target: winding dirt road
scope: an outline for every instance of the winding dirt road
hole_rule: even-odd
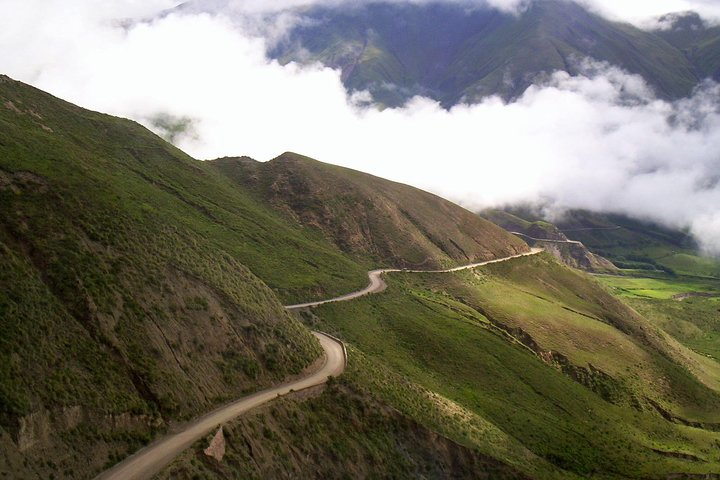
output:
[[[517,236],[536,241],[554,243],[565,243],[570,244],[583,245],[583,243],[579,241],[571,240],[563,240],[547,239],[535,238],[520,232],[508,232]]]
[[[592,227],[580,228],[561,230],[561,232],[566,233],[574,232],[593,231],[603,231],[618,230],[624,228],[620,226],[613,226],[611,227]]]
[[[307,377],[275,387],[267,389],[243,398],[216,410],[192,422],[176,433],[171,434],[141,450],[96,478],[100,480],[122,480],[150,478],[175,459],[177,455],[220,425],[233,419],[239,415],[280,396],[286,395],[292,391],[298,391],[325,383],[329,376],[338,376],[344,371],[346,359],[343,345],[338,341],[322,333],[313,332],[320,342],[326,356],[325,363],[319,370]]]
[[[381,269],[369,271],[368,275],[370,283],[367,287],[361,290],[330,299],[287,306],[285,308],[289,310],[294,310],[350,300],[371,294],[382,292],[387,286],[382,277],[383,274],[396,272],[415,273],[448,273],[461,271],[496,263],[504,262],[513,259],[524,257],[540,253],[544,250],[540,248],[532,248],[530,252],[493,260],[486,261],[449,269],[441,270],[421,270],[399,269]]]
[[[322,368],[307,377],[259,392],[240,399],[191,422],[180,430],[167,436],[144,448],[98,476],[95,480],[130,480],[151,478],[169,464],[184,450],[219,426],[256,407],[288,393],[320,385],[326,382],[330,376],[338,376],[344,371],[346,364],[346,352],[342,342],[323,333],[312,332],[318,339],[325,353],[325,362]],[[507,257],[444,270],[379,269],[368,272],[370,283],[365,289],[327,300],[288,306],[284,308],[291,310],[350,300],[367,295],[382,292],[387,286],[382,277],[386,273],[398,272],[417,273],[451,273],[537,254],[544,250],[539,248],[534,248],[529,252]]]

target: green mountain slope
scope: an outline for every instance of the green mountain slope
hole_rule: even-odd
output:
[[[13,471],[29,471],[45,479],[55,467],[50,458],[78,477],[97,470],[120,454],[133,449],[173,421],[191,417],[229,399],[300,372],[317,358],[321,350],[306,329],[285,312],[278,297],[257,275],[290,299],[344,292],[366,284],[365,267],[351,261],[320,236],[294,226],[241,191],[207,164],[193,160],[135,123],[83,110],[4,76],[0,78],[0,431],[0,463]],[[92,447],[92,455],[78,453]]]
[[[664,227],[655,223],[631,218],[623,215],[601,214],[584,211],[571,211],[556,224],[568,237],[582,242],[594,252],[611,260],[621,268],[641,270],[648,274],[654,273],[680,275],[696,277],[720,278],[720,261],[703,254],[691,236],[686,232]]]
[[[299,393],[308,403],[283,402],[228,425],[228,466],[208,463],[197,447],[164,473],[168,476],[262,477],[280,475],[336,477],[349,470],[361,476],[376,469],[398,477],[433,476],[567,478],[662,478],[682,474],[706,475],[720,468],[720,365],[711,357],[718,349],[677,330],[682,326],[716,334],[707,303],[702,321],[686,319],[698,309],[676,314],[684,323],[673,323],[674,311],[638,303],[654,324],[611,295],[600,283],[543,255],[450,275],[396,274],[383,293],[290,316],[280,302],[345,293],[366,283],[365,269],[376,264],[426,266],[452,265],[526,251],[527,245],[496,226],[459,207],[417,189],[288,153],[263,165],[246,158],[197,162],[133,122],[84,110],[6,77],[0,77],[0,448],[0,475],[16,478],[88,478],[174,425],[230,399],[299,373],[318,359],[319,349],[305,325],[332,331],[351,342],[348,371],[326,391]],[[578,218],[566,226],[584,232],[633,231],[630,223],[586,231]],[[647,236],[673,241],[682,235],[653,229]]]
[[[195,161],[134,122],[84,110],[7,77],[0,76],[0,398],[0,474],[17,478],[90,478],[174,425],[232,399],[302,372],[319,358],[319,347],[304,326],[284,310],[280,303],[343,294],[367,284],[366,270],[380,260],[409,262],[428,254],[428,265],[453,264],[526,250],[528,246],[459,207],[414,189],[342,169],[328,176],[331,167],[294,156],[270,164],[274,168],[305,164],[310,186],[333,178],[349,194],[368,193],[360,186],[381,190],[382,213],[395,215],[402,221],[386,223],[368,213],[374,241],[353,249],[329,230],[311,228],[265,204],[265,198],[241,185],[235,169],[225,172],[216,163]],[[413,468],[448,469],[458,472],[502,471],[516,477],[514,470],[454,443],[388,409],[379,398],[357,390],[351,394],[387,412],[373,419],[366,432],[349,438],[345,446],[363,456],[388,443],[415,449],[412,459],[393,471],[409,473]],[[325,220],[354,214],[346,197]],[[320,405],[323,422],[336,413],[354,415],[354,408],[336,410]],[[433,208],[452,219],[433,227]],[[320,451],[326,438],[319,434],[310,450]],[[432,457],[432,448],[450,449],[446,456]],[[373,248],[390,245],[385,256]],[[449,237],[439,237],[440,228],[451,230]],[[423,434],[426,440],[413,439],[413,434]]]
[[[551,72],[561,70],[574,74],[581,72],[581,60],[588,58],[609,63],[643,76],[662,98],[676,98],[688,95],[701,79],[711,73],[712,55],[717,51],[717,36],[708,38],[703,44],[707,49],[689,56],[660,33],[641,30],[630,25],[609,21],[586,10],[576,3],[562,0],[537,0],[518,16],[487,9],[456,4],[426,4],[373,2],[362,6],[318,7],[298,11],[307,21],[299,24],[284,42],[271,51],[271,55],[283,61],[317,61],[342,70],[344,83],[351,90],[369,90],[377,102],[391,106],[399,105],[414,95],[430,96],[448,106],[461,102],[474,102],[488,95],[497,94],[510,98],[520,95],[527,87]]]
[[[667,27],[656,31],[656,34],[683,52],[688,59],[696,68],[701,78],[711,78],[715,80],[720,80],[720,27],[705,24],[697,13],[688,12],[683,14],[666,15],[660,19]]]
[[[261,163],[248,158],[230,158],[217,160],[211,163],[222,172],[293,221],[313,228],[348,254],[364,254],[384,266],[431,268],[461,265],[488,259],[506,257],[529,250],[526,244],[497,226],[446,200],[415,188],[356,171],[319,162],[296,154],[287,153],[269,162]]]
[[[502,460],[536,478],[666,478],[674,474],[703,474],[718,471],[720,459],[717,450],[720,403],[720,364],[690,352],[612,296],[592,278],[562,266],[546,254],[538,257],[519,259],[458,274],[421,275],[401,274],[390,277],[387,292],[348,303],[327,305],[305,314],[308,322],[337,333],[364,354],[352,357],[384,375],[372,375],[351,369],[348,375],[401,411],[471,447]],[[408,392],[427,391],[427,404]]]
[[[221,463],[208,458],[203,451],[209,443],[210,437],[198,442],[156,478],[162,479],[189,480],[196,478],[238,479],[295,478],[396,478],[525,479],[529,478],[518,470],[440,435],[369,395],[365,389],[346,379],[345,375],[318,396],[307,400],[285,399],[223,427],[228,453]]]

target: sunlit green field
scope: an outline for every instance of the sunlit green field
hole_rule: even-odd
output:
[[[720,294],[720,281],[681,277],[677,278],[655,278],[600,275],[596,277],[617,295],[627,298],[642,298],[667,300],[679,295],[691,293],[699,293]]]
[[[623,276],[597,276],[596,278],[635,309],[681,343],[704,356],[720,360],[720,280],[708,279],[700,279],[696,277],[675,277],[652,275],[656,278],[644,277],[642,271],[623,270]],[[700,295],[679,299],[675,296],[695,293]],[[716,297],[703,295],[719,295]]]

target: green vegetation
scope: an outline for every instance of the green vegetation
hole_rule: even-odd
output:
[[[600,276],[599,280],[610,288],[612,292],[621,297],[631,306],[681,343],[700,354],[716,360],[720,359],[720,320],[718,316],[720,309],[720,280],[708,278],[657,275],[653,277],[647,277],[647,271],[623,271],[623,276]]]
[[[0,248],[0,424],[3,456],[17,451],[18,445],[38,445],[13,472],[32,468],[42,476],[50,470],[32,452],[55,451],[63,460],[59,467],[91,475],[113,457],[126,455],[137,442],[106,441],[107,432],[98,430],[94,439],[83,443],[98,454],[88,460],[60,453],[82,450],[63,443],[78,440],[80,436],[62,436],[76,424],[108,423],[107,416],[118,416],[117,433],[133,427],[141,435],[152,435],[172,420],[186,419],[228,400],[298,373],[321,353],[316,341],[300,323],[286,313],[277,295],[286,301],[341,294],[365,285],[367,265],[348,256],[314,232],[291,224],[244,192],[209,165],[189,157],[133,122],[83,110],[8,78],[0,76],[0,203],[3,207]],[[33,432],[52,432],[49,438],[37,438]],[[3,466],[14,464],[9,457],[0,461]]]
[[[619,215],[598,214],[585,211],[571,211],[557,225],[571,239],[581,241],[595,253],[609,259],[620,268],[628,270],[643,270],[642,276],[658,276],[662,278],[667,274],[674,275],[720,278],[720,261],[704,256],[687,232],[670,229],[656,224]]]
[[[655,33],[683,52],[698,69],[700,78],[710,78],[717,79],[720,73],[720,27],[704,22],[698,14],[693,12],[686,12],[679,14],[669,15],[664,18],[673,28],[658,29]]]
[[[374,266],[388,266],[432,269],[447,266],[455,266],[500,257],[508,256],[529,250],[524,242],[500,228],[465,209],[446,200],[415,188],[356,171],[323,163],[292,153],[286,153],[269,162],[261,163],[248,158],[225,158],[210,163],[266,204],[272,205],[290,221],[312,228],[349,255],[363,254],[374,261]]]
[[[369,90],[380,106],[398,106],[417,94],[431,97],[449,106],[462,102],[475,102],[486,96],[498,94],[506,98],[518,96],[537,80],[554,71],[581,72],[580,59],[589,58],[606,62],[642,76],[663,97],[676,98],[688,95],[703,78],[715,74],[720,66],[717,29],[709,30],[691,46],[672,41],[658,34],[608,20],[592,13],[577,4],[555,0],[535,1],[521,16],[480,8],[469,11],[461,5],[431,4],[427,5],[374,3],[355,9],[317,7],[303,10],[302,14],[313,20],[296,26],[286,41],[270,53],[283,62],[296,61],[320,62],[343,70],[343,80],[349,90]]]
[[[341,336],[362,352],[363,374],[357,373],[362,385],[400,411],[460,442],[540,477],[600,474],[607,476],[646,478],[674,472],[707,472],[716,469],[720,460],[714,446],[720,435],[709,430],[691,429],[666,421],[653,405],[659,405],[678,416],[702,422],[719,422],[720,395],[689,373],[676,346],[664,342],[662,334],[615,299],[591,279],[562,267],[546,257],[515,260],[465,273],[449,275],[394,275],[386,292],[347,303],[322,306],[308,320]],[[446,406],[445,416],[423,406],[431,397]],[[671,452],[698,456],[703,462],[691,462],[669,456]],[[418,391],[433,392],[424,398]]]
[[[319,347],[303,324],[280,303],[343,294],[366,284],[365,270],[379,263],[413,266],[451,265],[524,251],[528,246],[497,227],[448,202],[418,190],[288,153],[264,166],[245,158],[199,163],[132,122],[83,110],[0,76],[0,201],[3,218],[0,246],[0,474],[81,477],[97,473],[164,430],[170,421],[182,421],[232,399],[297,374],[319,357]],[[615,477],[664,478],[673,473],[706,474],[720,468],[720,366],[717,362],[717,299],[665,300],[676,293],[716,291],[712,279],[675,277],[655,271],[653,279],[602,278],[644,316],[613,297],[601,283],[542,254],[451,275],[394,274],[385,293],[305,312],[303,322],[351,341],[348,372],[318,397],[300,405],[289,399],[230,425],[228,467],[212,464],[196,448],[172,467],[178,476],[332,476],[346,471],[365,477],[378,467],[389,476],[442,476],[451,471],[470,478],[489,473],[514,478],[518,471],[537,478]],[[671,232],[654,232],[644,244],[627,225],[604,238],[609,249],[652,249],[675,245],[691,250]],[[675,269],[711,269],[712,265],[677,256]],[[534,221],[546,233],[554,227]]]
[[[679,301],[675,300],[664,300],[640,298],[634,298],[626,300],[632,307],[654,322],[661,328],[676,339],[688,347],[699,353],[720,362],[720,299],[714,298],[693,297]]]
[[[582,270],[601,273],[616,272],[617,267],[606,259],[590,252],[584,245],[569,241],[568,237],[555,225],[543,220],[534,217],[533,213],[517,209],[517,215],[502,210],[488,209],[478,213],[482,216],[511,232],[519,233],[531,246],[542,248],[568,266]],[[533,218],[532,222],[520,217]]]
[[[673,251],[667,252],[667,249],[660,248],[658,249],[649,249],[646,255],[656,263],[676,274],[704,277],[720,278],[720,261],[714,258],[710,258],[698,254],[697,250]]]
[[[528,246],[467,211],[427,193],[303,159],[329,185],[328,179],[357,183],[356,189],[377,188],[385,191],[385,201],[410,204],[402,214],[404,233],[393,239],[394,224],[372,219],[360,233],[380,239],[371,250],[356,252],[321,229],[312,229],[274,210],[211,162],[197,162],[133,122],[83,110],[8,78],[0,77],[0,204],[4,205],[0,244],[0,430],[0,472],[34,472],[42,477],[57,469],[86,477],[133,451],[139,440],[152,438],[172,421],[188,419],[217,405],[298,373],[319,356],[319,346],[302,325],[285,311],[280,302],[329,297],[366,286],[366,271],[380,260],[454,265],[463,262],[463,248],[473,259],[523,251]],[[432,227],[438,217],[421,218],[435,209],[458,225],[444,238],[436,233],[444,224]],[[331,213],[345,223],[357,212],[346,210],[357,197],[339,199]],[[309,208],[327,199],[297,198]],[[90,459],[77,454],[81,450],[94,452]],[[54,467],[45,463],[46,456],[53,458]],[[362,203],[371,213],[375,206]],[[39,437],[33,432],[52,432]]]
[[[344,375],[321,393],[303,401],[285,398],[223,427],[227,453],[221,464],[203,454],[213,435],[198,442],[159,475],[159,479],[227,478],[448,478],[526,478],[522,474],[494,459],[480,454],[440,436],[372,397],[368,391]]]
[[[699,279],[691,277],[676,277],[656,278],[621,276],[597,276],[599,280],[610,288],[617,294],[623,297],[636,298],[671,299],[679,295],[694,293],[720,294],[720,282],[716,281]]]

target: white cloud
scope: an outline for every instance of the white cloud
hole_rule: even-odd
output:
[[[659,16],[669,13],[678,12],[695,11],[712,23],[718,23],[720,19],[720,2],[714,0],[589,0],[575,0],[581,4],[590,7],[597,12],[614,19],[629,22],[640,26],[653,25],[652,20]]]
[[[168,15],[157,20],[120,26],[114,18],[140,18],[169,6],[164,0],[147,3],[127,2],[129,10],[117,3],[112,11],[98,11],[91,0],[75,2],[52,0],[2,1],[11,6],[15,15],[0,20],[0,70],[86,107],[133,118],[150,125],[158,119],[193,119],[192,134],[178,139],[179,146],[200,158],[247,154],[264,161],[289,150],[418,186],[474,207],[540,199],[557,209],[572,207],[623,212],[692,228],[709,250],[720,254],[720,186],[716,183],[720,172],[720,139],[719,88],[713,84],[705,85],[693,98],[671,104],[654,98],[642,79],[606,65],[586,65],[588,76],[574,78],[558,72],[545,85],[532,87],[511,105],[492,97],[475,106],[462,105],[447,111],[428,99],[416,98],[403,109],[366,110],[347,97],[337,72],[321,67],[282,66],[265,58],[265,43],[226,18],[205,14]]]

